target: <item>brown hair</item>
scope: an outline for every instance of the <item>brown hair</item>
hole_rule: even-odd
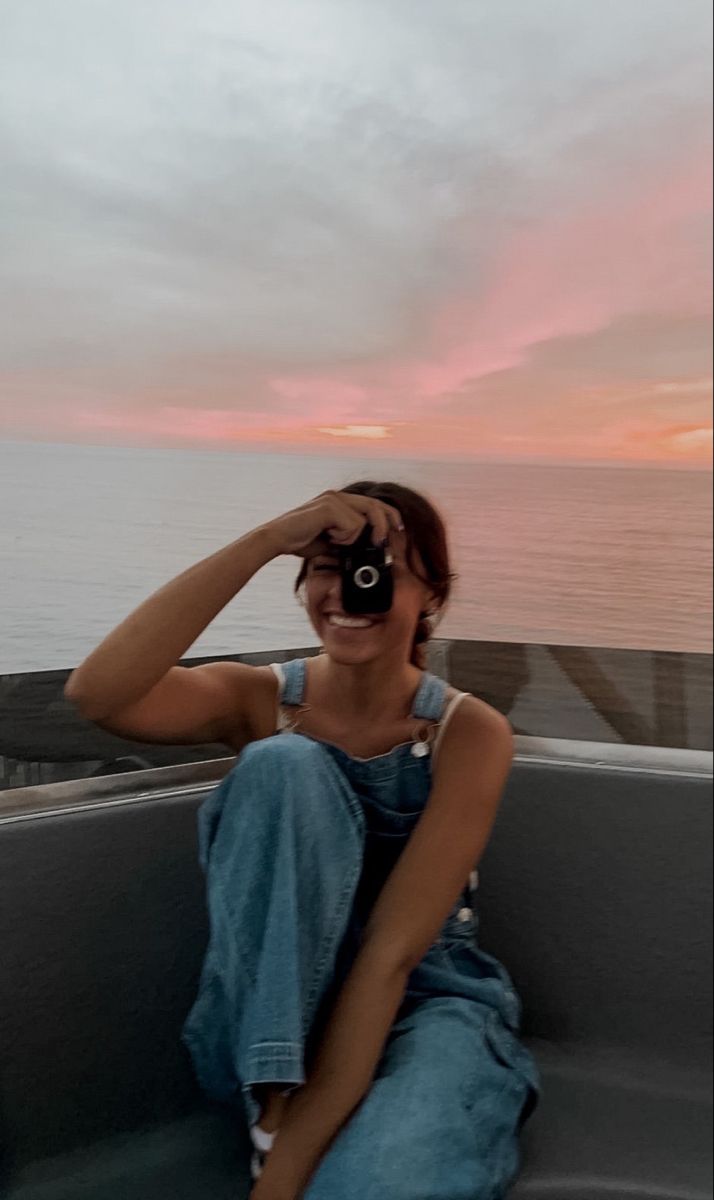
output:
[[[451,571],[449,551],[444,521],[432,503],[419,493],[401,484],[390,482],[357,481],[342,488],[342,492],[370,497],[397,508],[401,514],[405,527],[407,561],[412,572],[428,586],[435,596],[435,608],[440,612],[447,603],[456,574]],[[422,612],[415,632],[410,659],[411,663],[423,670],[426,664],[425,647],[434,632],[427,612]],[[304,561],[293,590],[297,593],[305,579],[308,561]],[[423,575],[416,560],[415,552],[419,554],[424,570]]]

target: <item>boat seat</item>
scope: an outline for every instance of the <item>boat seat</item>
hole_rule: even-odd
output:
[[[523,1163],[513,1200],[710,1200],[712,1193],[711,1126],[711,754],[518,738],[517,756],[488,849],[479,866],[480,943],[505,963],[524,1002],[523,1035],[540,1065],[545,1093],[523,1134]],[[207,936],[203,881],[196,859],[196,809],[230,764],[212,762],[6,792],[0,807],[0,1195],[10,1200],[248,1200],[248,1134],[234,1113],[206,1100],[197,1088],[179,1032],[195,995]]]

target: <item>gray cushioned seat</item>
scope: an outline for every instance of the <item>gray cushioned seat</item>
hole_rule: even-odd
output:
[[[707,1200],[711,1195],[711,755],[524,739],[480,873],[481,944],[506,962],[524,1002],[524,1036],[541,1065],[546,1092],[525,1130],[523,1170],[513,1198]],[[233,1200],[249,1194],[247,1134],[232,1115],[201,1098],[178,1034],[196,988],[207,933],[202,880],[196,861],[195,815],[217,768],[207,764],[201,783],[193,766],[5,794],[0,811],[0,1193],[9,1200]]]

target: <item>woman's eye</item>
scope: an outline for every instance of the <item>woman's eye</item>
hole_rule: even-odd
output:
[[[337,570],[337,568],[335,565],[327,564],[318,564],[313,566],[313,573],[324,572],[333,572]]]

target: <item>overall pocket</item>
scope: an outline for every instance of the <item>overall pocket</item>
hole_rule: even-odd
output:
[[[403,809],[381,804],[371,796],[367,797],[361,796],[362,805],[368,829],[377,836],[408,838],[424,812],[423,806],[416,809],[409,807]]]

